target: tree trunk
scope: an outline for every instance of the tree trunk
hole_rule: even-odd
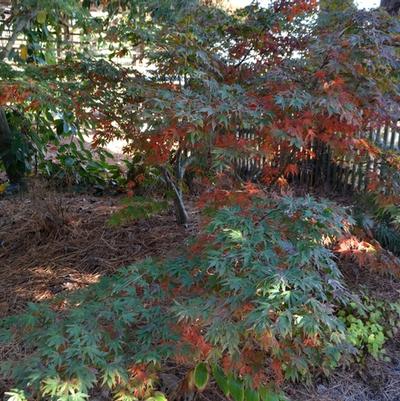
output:
[[[381,0],[381,7],[386,9],[388,13],[392,15],[396,15],[399,14],[400,8],[400,0]]]
[[[8,177],[11,184],[21,184],[23,176],[23,169],[20,162],[17,158],[12,145],[12,135],[7,119],[4,109],[0,107],[0,156],[3,163],[5,167],[6,173]]]
[[[163,174],[166,182],[168,186],[172,189],[173,193],[173,200],[174,202],[176,219],[178,224],[185,225],[188,223],[189,218],[184,204],[182,191],[179,183],[175,183],[168,170],[166,167],[162,167]]]

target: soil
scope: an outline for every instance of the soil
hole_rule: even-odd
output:
[[[115,228],[109,224],[110,215],[121,207],[121,196],[97,196],[86,194],[54,192],[38,184],[26,194],[0,199],[0,317],[22,311],[28,302],[36,302],[48,299],[61,292],[74,290],[98,281],[101,276],[111,274],[121,267],[147,257],[166,257],[178,254],[197,230],[198,214],[193,200],[188,207],[192,222],[189,227],[178,226],[171,211],[144,220],[129,222]],[[311,386],[291,385],[285,390],[293,401],[400,401],[400,334],[385,346],[391,362],[376,361],[371,357],[361,366],[356,365],[336,373],[330,379],[318,378]],[[381,276],[351,264],[343,264],[342,269],[348,285],[356,290],[364,286],[373,295],[388,302],[398,300],[400,296],[400,281],[391,277]],[[207,392],[198,396],[194,395],[194,399],[223,400],[222,396]],[[6,358],[8,353],[19,352],[17,349],[0,350],[0,358]]]

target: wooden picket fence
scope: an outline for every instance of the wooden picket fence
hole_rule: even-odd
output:
[[[362,192],[367,189],[371,174],[381,176],[386,173],[379,158],[370,156],[363,157],[359,154],[348,155],[339,157],[335,156],[329,146],[319,141],[313,141],[305,153],[303,148],[298,151],[292,150],[292,155],[278,154],[272,161],[261,157],[247,157],[234,159],[236,174],[244,180],[257,181],[261,179],[263,172],[269,168],[279,169],[286,163],[289,158],[297,165],[297,173],[289,175],[288,179],[292,182],[308,188],[321,187],[341,193]],[[400,151],[400,125],[398,124],[387,125],[375,130],[371,130],[367,133],[360,133],[360,138],[366,138],[382,148],[389,150]],[[255,133],[247,130],[238,132],[237,137],[249,140],[255,140]]]

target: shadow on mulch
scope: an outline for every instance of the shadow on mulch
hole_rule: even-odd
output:
[[[121,198],[117,196],[101,197],[71,193],[55,193],[39,187],[24,195],[1,199],[0,204],[0,317],[23,310],[27,302],[47,299],[62,291],[77,289],[97,281],[101,276],[113,273],[119,268],[147,257],[163,257],[175,255],[185,244],[190,236],[196,229],[196,222],[187,228],[177,225],[173,213],[164,213],[142,221],[129,222],[117,227],[112,227],[108,223],[111,214],[119,208]],[[196,221],[196,210],[191,206],[190,210],[192,221]]]

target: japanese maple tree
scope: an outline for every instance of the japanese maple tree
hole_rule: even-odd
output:
[[[333,160],[346,154],[357,154],[360,159],[368,157],[379,158],[389,171],[395,172],[400,164],[397,154],[375,146],[363,133],[385,123],[396,123],[399,110],[398,77],[398,20],[391,17],[383,10],[359,11],[349,2],[338,7],[313,0],[278,0],[266,8],[254,3],[247,7],[230,12],[211,4],[193,1],[183,5],[178,2],[136,2],[105,3],[106,18],[99,39],[113,48],[108,61],[90,54],[71,51],[65,59],[52,66],[30,66],[17,76],[31,78],[28,84],[14,78],[3,82],[2,105],[11,102],[10,91],[16,84],[25,95],[22,100],[29,107],[40,107],[51,102],[57,108],[72,113],[78,125],[94,133],[94,145],[102,145],[117,138],[127,141],[126,154],[142,153],[147,164],[158,166],[173,194],[179,223],[186,223],[187,217],[183,200],[184,178],[188,168],[212,178],[217,172],[225,172],[233,182],[238,181],[234,163],[243,156],[264,161],[262,180],[267,184],[284,184],[287,177],[298,173],[298,163],[305,157],[316,157],[313,144],[319,143],[330,148]],[[370,177],[370,189],[378,190],[382,186],[391,191],[397,188],[396,173]],[[134,66],[121,67],[116,63],[119,57],[136,54],[148,65],[145,73]],[[245,136],[240,133],[246,130],[252,134]],[[29,91],[21,90],[28,85]]]

